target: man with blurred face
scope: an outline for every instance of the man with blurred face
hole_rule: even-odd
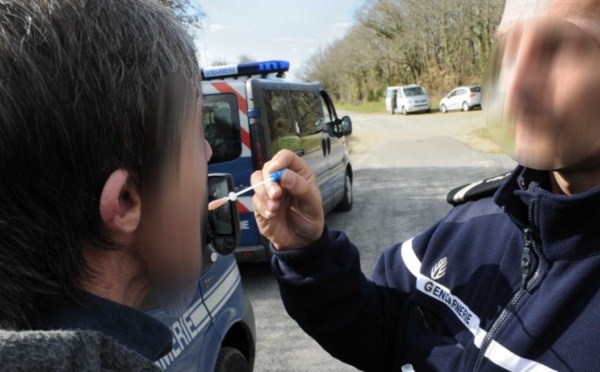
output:
[[[600,21],[600,4],[596,1],[554,1],[549,4],[544,17],[533,17],[518,23],[511,28],[502,24],[498,31],[499,41],[490,76],[486,98],[492,109],[486,111],[486,120],[491,131],[506,152],[512,156],[522,165],[536,169],[553,171],[554,191],[568,194],[579,193],[599,184],[598,163],[600,144],[600,126],[598,122],[600,107],[596,102],[600,92],[600,74],[596,71],[600,63]],[[577,183],[573,184],[571,174],[576,170]]]
[[[170,351],[172,334],[162,323],[136,310],[152,287],[177,299],[177,290],[197,285],[207,210],[207,164],[212,152],[203,135],[200,101],[200,75],[192,42],[171,13],[151,0],[8,0],[0,3],[0,215],[0,365],[2,370],[155,370],[154,361]]]
[[[471,192],[468,186],[454,209],[430,229],[410,240],[390,247],[382,255],[370,281],[361,274],[358,251],[344,233],[326,227],[315,178],[306,163],[290,151],[279,153],[252,180],[259,183],[268,173],[287,166],[281,182],[259,189],[253,199],[256,218],[262,233],[271,240],[274,254],[272,265],[287,312],[332,355],[363,370],[376,371],[398,370],[411,363],[416,371],[438,370],[461,371],[595,370],[600,365],[598,312],[600,308],[600,228],[600,158],[600,62],[600,1],[571,0],[527,1],[508,0],[498,34],[498,43],[490,62],[483,91],[486,123],[501,147],[520,164],[491,196]]]

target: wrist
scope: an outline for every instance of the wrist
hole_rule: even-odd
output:
[[[284,243],[275,243],[271,244],[275,250],[280,251],[288,251],[293,250],[302,249],[306,247],[311,246],[323,239],[327,229],[325,223],[320,228],[312,233],[312,237],[297,235],[295,240]]]
[[[302,250],[306,248],[314,245],[321,241],[326,237],[328,229],[325,224],[319,229],[319,233],[315,234],[316,238],[300,237],[295,241],[288,244],[284,244],[278,243],[277,244],[273,243],[270,245],[277,251],[287,251]]]

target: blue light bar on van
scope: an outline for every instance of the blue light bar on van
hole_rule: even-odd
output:
[[[288,71],[290,66],[289,62],[276,60],[272,61],[254,62],[231,65],[209,67],[201,69],[202,78],[205,80],[220,79],[231,77],[253,76],[256,75],[264,76],[276,73],[278,77],[283,77],[283,74]]]

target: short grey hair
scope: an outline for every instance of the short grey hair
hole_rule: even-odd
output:
[[[498,30],[499,33],[503,33],[507,31],[519,22],[535,17],[539,17],[544,15],[551,0],[506,0],[503,15]]]
[[[145,163],[147,146],[144,142],[145,132],[165,133],[163,129],[149,128],[148,112],[161,81],[174,73],[182,75],[199,90],[200,74],[192,41],[170,11],[152,0],[2,0],[0,6],[0,322],[13,324],[18,328],[34,328],[47,299],[71,302],[79,299],[78,279],[88,272],[82,253],[84,243],[110,248],[111,244],[105,237],[99,213],[99,198],[106,179],[116,169],[126,169],[137,186],[157,165]],[[177,133],[181,132],[176,123],[158,123]]]

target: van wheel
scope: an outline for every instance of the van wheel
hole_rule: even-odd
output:
[[[405,108],[407,107],[403,107],[402,110],[403,115],[407,115],[408,113],[407,109]]]
[[[341,202],[337,205],[336,209],[337,211],[346,212],[351,210],[353,205],[353,193],[352,182],[348,173],[346,173],[344,192],[344,196]]]
[[[443,103],[440,108],[440,111],[443,113],[447,113],[447,109],[445,105]]]
[[[238,350],[234,348],[228,347],[222,347],[218,355],[217,362],[215,368],[215,372],[251,372],[251,370],[246,359],[242,353]]]
[[[462,110],[465,111],[465,112],[470,110],[470,107],[467,102],[464,102],[462,106]]]

